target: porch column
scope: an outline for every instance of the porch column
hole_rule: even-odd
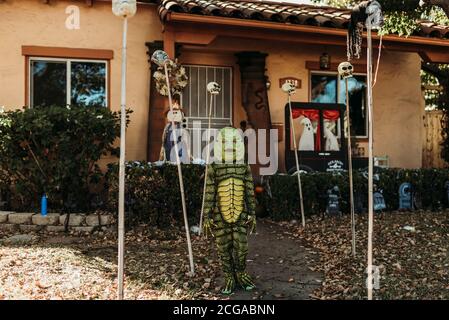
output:
[[[235,54],[238,60],[237,62],[240,68],[241,78],[242,103],[247,115],[248,121],[251,126],[256,132],[260,129],[270,130],[272,127],[267,90],[267,76],[265,75],[266,67],[266,58],[268,54],[257,52],[242,52]],[[255,177],[259,177],[259,169],[261,166],[258,159],[256,164],[251,165],[253,174]],[[266,149],[267,156],[270,151],[269,136],[269,132],[268,131],[266,137]]]
[[[266,57],[269,55],[259,52],[242,52],[236,54],[238,60],[237,62],[240,68],[241,77],[242,103],[248,116],[248,120],[254,129],[271,129],[271,121],[267,89],[267,76],[265,75],[266,67]]]

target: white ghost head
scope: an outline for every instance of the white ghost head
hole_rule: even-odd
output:
[[[112,3],[112,9],[113,13],[117,16],[124,17],[131,17],[135,15],[137,10],[137,1],[135,0],[113,0]]]

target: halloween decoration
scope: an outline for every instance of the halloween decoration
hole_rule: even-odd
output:
[[[339,64],[338,68],[338,72],[340,76],[341,79],[347,79],[353,77],[353,73],[354,69],[351,63],[349,62],[343,62]]]
[[[190,274],[193,276],[195,272],[193,259],[193,255],[188,222],[185,198],[184,186],[182,172],[181,163],[179,155],[178,143],[174,143],[176,163],[177,163],[179,181],[181,197],[186,236],[188,249],[188,253],[190,265]],[[151,61],[157,64],[159,67],[164,69],[166,85],[166,90],[164,91],[168,95],[170,111],[173,115],[174,110],[173,106],[171,82],[172,77],[170,77],[169,69],[168,65],[172,65],[171,60],[168,59],[168,55],[164,52],[160,50],[156,50],[153,54]],[[177,137],[174,130],[172,130],[172,141],[177,141]],[[175,117],[173,117],[171,123],[171,128],[176,128]],[[156,83],[158,82],[157,77],[161,78],[155,72]],[[176,92],[176,89],[173,91]]]
[[[296,92],[296,88],[291,82],[287,82],[282,86],[282,90],[288,95],[288,100],[290,120],[293,136],[293,142],[295,157],[296,166],[296,170],[295,174],[296,174],[298,180],[299,196],[301,213],[302,221],[302,226],[305,227],[305,218],[303,198],[301,178],[301,174],[300,169],[299,160],[296,143],[296,137],[294,125],[293,120],[292,108],[291,103],[291,95]],[[308,120],[307,124],[310,126],[308,128],[304,127],[304,131],[308,131],[312,130],[309,134],[311,134],[313,139],[313,127],[309,119],[305,118],[303,121],[307,119]],[[314,144],[312,139],[312,141],[312,151]],[[300,142],[300,149],[301,147],[301,140]],[[310,144],[310,141],[306,142]],[[305,142],[303,146],[305,148]],[[303,134],[302,138],[304,136],[304,132]]]
[[[185,68],[179,64],[177,60],[173,61],[167,58],[166,53],[158,49],[153,55],[152,61],[159,66],[157,70],[153,76],[155,81],[156,89],[160,94],[164,96],[168,96],[168,92],[167,81],[164,70],[165,66],[166,66],[168,70],[170,87],[172,97],[173,96],[179,96],[188,83],[188,78],[186,74]]]
[[[338,66],[338,70],[340,78],[345,80],[346,106],[346,118],[347,136],[348,142],[347,146],[348,162],[349,184],[350,188],[350,209],[351,219],[352,241],[352,247],[353,255],[356,255],[355,223],[355,214],[354,191],[353,175],[352,160],[352,149],[351,128],[349,91],[349,80],[353,75],[354,68],[350,62],[343,62]]]
[[[208,165],[210,162],[210,140],[211,120],[213,104],[214,100],[217,101],[213,98],[221,93],[221,88],[219,84],[215,82],[211,82],[207,85],[207,89],[210,95],[210,102],[208,116],[207,140],[206,163],[204,182],[203,193],[202,204],[200,218],[199,234],[201,235],[204,212],[205,199],[206,193],[206,188],[208,173]]]
[[[385,210],[386,210],[386,205],[385,200],[383,196],[383,191],[381,190],[377,190],[379,191],[375,191],[373,195],[374,199],[374,211],[377,212],[381,212]]]
[[[301,122],[301,123],[304,127],[304,129],[300,139],[299,144],[298,150],[303,151],[314,151],[315,149],[314,129],[312,123],[309,118],[304,118]]]
[[[368,126],[368,134],[369,138],[368,147],[368,215],[368,256],[367,260],[368,268],[367,290],[368,300],[372,300],[373,296],[373,263],[372,250],[373,238],[372,240],[374,213],[373,170],[374,165],[373,160],[373,101],[372,97],[373,81],[372,51],[372,30],[380,28],[383,23],[383,16],[380,3],[375,0],[371,0],[362,2],[353,8],[351,15],[350,23],[348,27],[347,48],[347,52],[348,62],[354,58],[359,59],[361,54],[362,46],[362,33],[365,26],[367,33],[367,78]]]
[[[354,58],[359,59],[361,54],[362,48],[362,34],[364,26],[372,28],[379,28],[383,23],[383,17],[381,9],[381,5],[375,0],[371,0],[369,1],[363,1],[358,5],[353,8],[350,21],[348,28],[347,46],[347,50],[348,60],[350,61]]]
[[[328,202],[326,210],[327,215],[341,215],[339,201],[340,195],[340,191],[338,187],[339,186],[335,186],[327,191],[328,197]]]
[[[256,223],[254,186],[250,167],[244,163],[244,144],[243,139],[237,129],[228,127],[221,130],[218,134],[214,147],[215,162],[208,165],[208,171],[204,209],[204,234],[211,233],[215,238],[218,253],[225,276],[225,284],[222,294],[229,295],[234,291],[237,283],[245,290],[251,290],[255,288],[253,281],[246,271],[246,259],[248,251],[247,233],[255,230]]]
[[[182,110],[176,102],[172,110],[167,113],[168,124],[164,128],[162,139],[162,144],[159,161],[163,161],[176,162],[176,157],[174,154],[174,145],[178,144],[179,151],[178,155],[182,163],[189,163],[191,159],[189,139],[189,132],[185,127],[185,123],[184,114]],[[175,135],[176,140],[172,140]],[[175,127],[171,126],[174,122]]]
[[[340,148],[337,137],[335,136],[330,127],[331,125],[327,124],[329,125],[325,125],[324,128],[323,132],[325,140],[325,151],[338,151],[341,149]],[[332,126],[335,127],[335,124]]]
[[[118,299],[121,300],[124,298],[124,268],[125,226],[125,178],[126,134],[126,89],[127,67],[127,45],[128,23],[128,19],[134,16],[137,11],[137,0],[112,0],[112,10],[115,16],[123,18],[122,60],[121,74],[121,105],[120,110],[121,114],[120,145],[119,176],[119,190],[118,223]]]
[[[112,3],[112,8],[114,15],[122,17],[131,17],[135,15],[137,11],[137,5],[136,0],[113,0]]]
[[[323,53],[320,57],[320,69],[325,70],[326,70],[330,69],[331,63],[331,59],[329,54],[327,53]]]
[[[399,210],[412,210],[413,208],[413,198],[412,187],[411,183],[404,183],[400,185],[399,190]]]

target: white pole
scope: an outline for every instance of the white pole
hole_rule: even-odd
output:
[[[210,161],[210,138],[211,122],[212,108],[213,104],[214,96],[213,94],[210,94],[210,103],[208,116],[207,147],[206,161],[205,174],[204,180],[203,195],[201,210],[200,218],[199,235],[203,234],[202,233],[202,227],[204,211],[205,200],[206,192],[206,188],[208,173],[208,165]]]
[[[368,185],[368,204],[369,208],[368,215],[368,244],[367,261],[368,265],[367,270],[368,275],[367,282],[368,300],[373,300],[373,273],[372,275],[373,267],[373,228],[374,214],[373,191],[373,165],[374,167],[373,158],[373,108],[372,85],[372,35],[371,24],[368,18],[367,29],[367,39],[368,43],[367,54],[367,66],[368,88],[367,92],[368,98],[368,109],[369,113],[368,117],[369,137],[369,143],[368,148],[369,152],[368,156],[369,160]]]
[[[183,178],[180,158],[179,156],[179,152],[177,135],[176,131],[177,131],[174,120],[172,118],[171,122],[172,130],[172,138],[174,143],[178,173],[180,188],[184,221],[185,228],[188,248],[188,253],[191,273],[192,277],[195,273],[193,257],[192,247],[190,235],[185,198]],[[169,103],[170,111],[173,112],[173,105],[171,92],[169,75],[167,65],[168,61],[165,61],[164,64],[165,75],[167,84]]]
[[[348,169],[349,173],[350,195],[350,208],[351,220],[352,242],[352,248],[353,256],[356,257],[356,247],[355,224],[355,219],[354,196],[353,180],[352,157],[352,150],[351,133],[350,114],[349,99],[349,95],[348,78],[345,79],[346,89],[346,111],[348,142]]]
[[[296,173],[298,181],[299,194],[300,200],[300,204],[302,223],[303,229],[306,226],[304,209],[303,198],[302,189],[301,176],[300,171],[298,154],[295,129],[293,119],[291,103],[291,94],[290,91],[288,94],[288,98],[290,117],[293,139],[293,144],[295,156],[296,166],[297,171]]]
[[[128,20],[125,16],[123,27],[122,65],[121,92],[121,125],[120,148],[119,175],[119,192],[118,237],[118,299],[123,301],[124,295],[124,251],[125,243],[124,239],[125,231],[125,206],[124,202],[125,194],[125,174],[126,166],[125,168],[126,144],[126,87],[127,65],[127,40]]]

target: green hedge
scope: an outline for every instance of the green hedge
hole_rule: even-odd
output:
[[[164,226],[178,222],[182,224],[182,211],[176,166],[167,164],[159,166],[142,162],[127,163],[126,201],[127,209],[132,221],[143,221],[160,226]],[[424,169],[416,170],[386,169],[376,172],[380,179],[378,184],[384,191],[384,195],[389,211],[397,210],[399,205],[398,194],[399,186],[404,182],[411,182],[420,197],[423,209],[436,211],[449,206],[444,183],[449,180],[449,171],[445,169]],[[299,218],[299,207],[297,181],[296,177],[285,175],[275,175],[263,178],[264,192],[257,195],[258,209],[258,215],[267,216],[275,220],[290,220]],[[326,211],[327,199],[327,190],[336,185],[340,188],[341,197],[340,202],[343,213],[349,212],[349,188],[347,174],[310,173],[302,175],[305,210],[307,215],[320,214]],[[204,171],[204,167],[197,165],[183,165],[183,173],[186,192],[187,209],[190,223],[197,224],[200,216]],[[116,212],[117,208],[118,181],[117,176],[118,169],[117,165],[111,165],[107,177],[107,182],[109,186],[109,200],[110,210]],[[355,172],[354,176],[355,190],[362,196],[364,208],[366,207],[367,181],[360,172]]]
[[[108,108],[96,107],[69,107],[49,106],[47,107],[26,108],[0,113],[0,174],[9,178],[7,189],[9,193],[9,207],[14,210],[39,210],[40,199],[45,192],[48,196],[48,209],[66,212],[87,211],[101,203],[100,195],[93,190],[104,189],[100,183],[104,176],[97,163],[103,155],[117,154],[117,150],[113,145],[120,132],[120,118],[118,112],[111,112]]]
[[[374,182],[382,189],[388,211],[398,210],[399,204],[399,188],[402,183],[411,182],[419,200],[422,209],[436,211],[449,207],[445,186],[445,182],[449,180],[449,171],[445,169],[419,169],[415,170],[393,169],[380,169],[375,171],[379,178],[379,182]],[[299,197],[296,177],[285,175],[276,175],[264,178],[265,192],[258,196],[258,201],[264,208],[267,216],[277,220],[295,219],[299,217]],[[321,214],[325,212],[327,203],[327,190],[334,186],[338,186],[340,190],[340,205],[343,213],[349,212],[349,191],[348,174],[311,173],[302,175],[303,190],[305,211],[306,215]],[[362,198],[363,207],[367,208],[367,179],[359,172],[354,172],[354,179],[355,193]]]
[[[131,222],[147,222],[159,226],[166,226],[174,223],[183,221],[178,175],[177,169],[176,165],[166,164],[159,166],[154,164],[136,161],[127,163],[126,176],[126,190],[125,195],[126,210],[130,218]],[[199,222],[202,200],[202,192],[204,180],[204,166],[196,165],[182,165],[183,175],[186,198],[187,211],[190,223],[195,224]],[[117,213],[118,193],[118,164],[111,164],[106,175],[106,182],[109,187],[109,201],[108,199],[109,210]]]

